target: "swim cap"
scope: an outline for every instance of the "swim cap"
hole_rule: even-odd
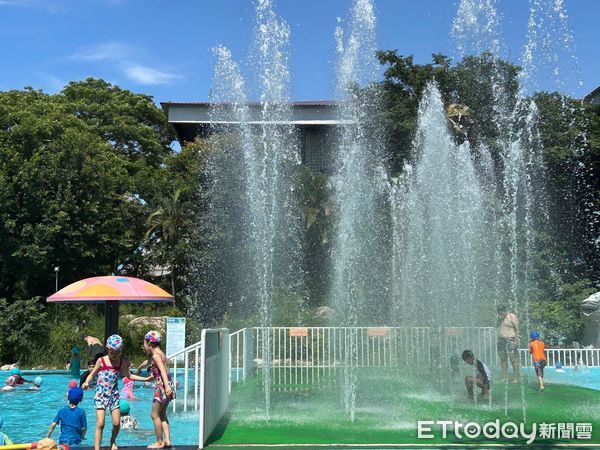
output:
[[[83,399],[84,393],[82,389],[78,387],[72,387],[68,392],[67,397],[69,402],[76,405],[80,403]]]
[[[119,350],[122,348],[123,344],[123,340],[119,335],[115,334],[110,336],[107,340],[106,345],[107,349],[112,350]]]
[[[120,408],[121,414],[126,415],[128,415],[130,412],[130,403],[125,400],[120,400]]]
[[[20,369],[18,367],[14,367],[10,370],[10,374],[13,375],[20,375],[21,373]]]
[[[37,387],[41,386],[41,385],[43,381],[42,377],[38,376],[36,377],[35,377],[33,381],[34,385],[39,386]]]
[[[561,362],[559,361],[557,361],[555,365],[556,369],[562,369],[563,366]]]
[[[68,389],[75,388],[73,387],[78,387],[78,384],[76,380],[71,380],[68,385]]]
[[[156,343],[160,343],[162,339],[162,337],[160,333],[154,330],[151,330],[145,334],[144,339],[145,340],[149,342]]]
[[[536,331],[532,331],[530,334],[530,338],[533,339],[539,339],[539,335],[540,336],[538,332]]]

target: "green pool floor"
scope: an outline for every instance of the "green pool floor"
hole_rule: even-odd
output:
[[[291,447],[351,445],[373,448],[397,445],[422,446],[443,446],[526,445],[526,438],[513,438],[489,439],[482,434],[477,438],[457,438],[450,426],[446,438],[442,438],[442,427],[432,424],[431,439],[417,438],[417,421],[457,421],[462,423],[475,422],[482,426],[488,422],[524,424],[526,432],[530,432],[535,422],[538,430],[534,445],[548,447],[555,446],[600,445],[600,391],[565,385],[547,384],[545,393],[538,392],[535,380],[526,381],[521,385],[494,385],[492,392],[492,403],[468,403],[462,378],[430,382],[427,375],[415,376],[370,371],[359,373],[353,422],[343,403],[342,385],[337,376],[314,385],[278,385],[271,393],[269,420],[266,414],[265,397],[261,379],[257,378],[238,385],[234,385],[230,399],[230,411],[210,438],[211,447],[261,446],[280,445]],[[578,423],[592,424],[591,439],[578,439],[575,428]],[[555,424],[555,436],[552,440],[539,437],[541,423]],[[558,434],[559,423],[574,424],[573,439]]]

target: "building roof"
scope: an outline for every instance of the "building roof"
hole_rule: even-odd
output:
[[[583,100],[585,103],[600,104],[600,86],[599,86],[591,92],[585,96]]]
[[[229,103],[215,104],[204,102],[160,102],[168,117],[168,122],[172,124],[181,143],[194,140],[198,136],[203,136],[211,132],[211,127],[218,125],[228,126],[242,124]],[[265,121],[262,115],[262,104],[258,102],[248,102],[247,119],[244,124],[257,125],[268,123],[275,124],[287,124],[306,127],[334,126],[353,122],[349,120],[344,120],[339,117],[339,109],[335,106],[339,103],[329,100],[318,100],[316,101],[305,101],[291,102],[290,118],[285,121]],[[218,111],[218,118],[214,114],[215,110]]]

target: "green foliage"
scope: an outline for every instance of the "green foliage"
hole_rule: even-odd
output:
[[[451,59],[441,54],[433,54],[431,64],[415,64],[412,56],[398,55],[397,50],[392,51],[378,51],[379,62],[385,67],[383,86],[384,90],[384,116],[388,133],[388,159],[390,170],[395,175],[402,170],[403,162],[409,158],[412,142],[416,128],[419,101],[427,83],[435,80],[446,106],[452,103],[458,103],[468,106],[473,112],[474,123],[469,138],[475,143],[473,139],[485,137],[491,146],[499,134],[492,119],[495,115],[494,89],[501,86],[505,94],[503,98],[506,104],[500,106],[508,110],[513,106],[518,90],[517,76],[520,68],[495,58],[487,52],[479,56],[468,56],[453,66]]]
[[[30,349],[37,347],[44,348],[46,337],[50,328],[42,299],[38,297],[27,299],[19,299],[9,303],[4,299],[0,299],[0,332],[0,359],[4,361],[30,363]]]
[[[583,300],[596,291],[589,280],[580,280],[575,282],[562,284],[553,298],[530,301],[530,318],[533,326],[539,328],[547,344],[558,346],[569,345],[574,341],[580,340],[583,329],[583,322],[580,317],[580,307]]]

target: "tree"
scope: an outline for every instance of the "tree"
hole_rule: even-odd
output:
[[[182,204],[181,197],[183,190],[179,187],[171,196],[162,198],[158,203],[157,209],[148,216],[147,223],[148,229],[144,238],[151,240],[153,247],[159,251],[160,259],[169,264],[170,270],[172,296],[176,295],[175,281],[180,263],[187,251],[187,247],[182,240],[184,231],[188,222],[188,217]]]

